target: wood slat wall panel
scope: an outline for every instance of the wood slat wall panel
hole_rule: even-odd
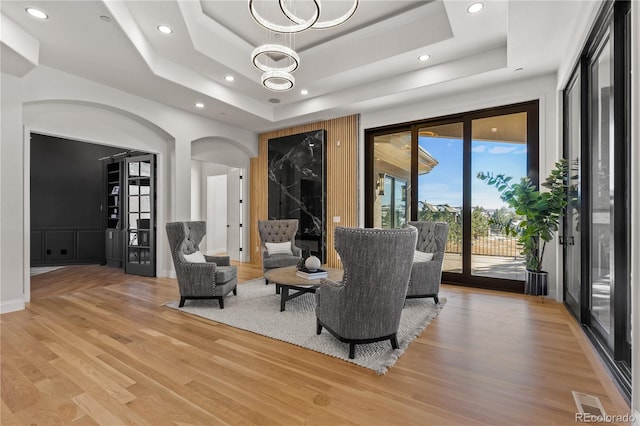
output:
[[[250,221],[250,244],[251,261],[256,264],[261,262],[259,235],[257,231],[257,221],[268,217],[268,177],[267,173],[268,153],[268,140],[270,139],[323,129],[327,131],[327,247],[327,264],[331,267],[341,267],[340,261],[334,248],[333,232],[336,226],[346,226],[353,227],[357,226],[358,208],[357,179],[358,173],[358,114],[345,117],[278,130],[259,135],[259,157],[251,159],[250,168],[250,194],[251,198]],[[340,216],[340,223],[333,223],[333,216]]]

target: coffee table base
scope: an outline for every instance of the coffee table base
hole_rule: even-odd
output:
[[[276,284],[276,293],[281,295],[280,302],[280,312],[285,311],[285,305],[287,301],[291,300],[300,296],[306,293],[315,293],[318,286],[300,286],[294,285]],[[289,293],[290,290],[295,290],[295,293]]]

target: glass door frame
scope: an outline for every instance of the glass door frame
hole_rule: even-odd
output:
[[[564,302],[582,327],[626,397],[630,400],[631,392],[631,348],[627,340],[627,334],[631,325],[628,298],[630,263],[630,219],[629,215],[630,209],[630,128],[630,42],[629,2],[617,1],[603,3],[591,33],[563,93],[563,113],[566,121],[566,99],[567,91],[577,76],[581,77],[580,92],[580,115],[581,201],[580,231],[582,240],[581,255],[581,293],[579,309],[572,309],[566,297],[567,276],[566,255],[564,259]],[[608,347],[607,338],[595,324],[591,317],[592,278],[590,264],[592,214],[590,201],[592,172],[592,143],[593,131],[591,127],[592,113],[592,77],[589,69],[605,37],[609,37],[612,43],[613,57],[613,95],[611,105],[613,109],[613,144],[614,168],[610,177],[614,182],[613,203],[614,238],[613,249],[616,254],[613,267],[615,276],[611,292],[613,316],[613,348]],[[565,157],[569,151],[565,128],[563,147]],[[566,220],[562,233],[568,233]]]
[[[411,191],[410,220],[416,220],[418,213],[418,133],[420,128],[463,122],[463,209],[462,213],[463,229],[462,273],[443,272],[442,277],[443,282],[466,286],[522,293],[524,288],[524,281],[480,276],[471,274],[472,257],[471,252],[471,220],[472,202],[471,183],[476,176],[472,176],[472,154],[471,150],[472,140],[472,120],[524,112],[527,112],[527,173],[533,184],[538,188],[539,178],[539,100],[526,102],[440,117],[422,120],[365,130],[365,227],[372,227],[374,222],[374,201],[373,196],[375,188],[374,163],[374,138],[391,133],[411,132],[411,149],[413,154],[411,161]]]

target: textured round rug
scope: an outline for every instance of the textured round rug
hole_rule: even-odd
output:
[[[349,345],[341,342],[324,329],[320,335],[316,335],[315,294],[308,293],[287,302],[285,312],[280,312],[280,296],[275,293],[275,285],[265,285],[262,278],[238,285],[237,296],[229,295],[225,298],[225,308],[220,310],[218,300],[187,300],[182,308],[178,308],[178,301],[167,302],[165,306],[265,336],[286,342],[344,360],[375,371],[379,374],[384,374],[397,360],[409,345],[439,313],[446,302],[446,298],[440,297],[440,304],[436,305],[432,298],[424,299],[408,299],[403,310],[397,337],[399,349],[392,349],[389,340],[368,344],[356,345],[355,359],[348,359]]]

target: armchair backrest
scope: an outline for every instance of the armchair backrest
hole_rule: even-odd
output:
[[[295,242],[295,237],[298,230],[298,219],[283,219],[281,220],[258,220],[258,228],[263,252],[266,251],[265,243],[276,243],[291,242],[292,251],[294,255],[299,255],[299,248],[296,247]]]
[[[449,224],[445,222],[417,221],[409,221],[408,224],[417,228],[418,232],[418,236],[415,249],[427,253],[434,253],[433,261],[443,261],[448,236]]]
[[[343,264],[344,272],[343,281],[344,287],[343,296],[336,310],[343,317],[339,320],[344,324],[350,324],[360,329],[365,323],[368,328],[367,333],[373,336],[383,336],[397,331],[409,281],[417,236],[417,229],[411,226],[400,229],[371,229],[336,227],[335,232],[335,246]],[[373,317],[377,321],[369,321]]]
[[[172,257],[178,280],[181,278],[183,270],[182,265],[186,262],[183,256],[199,251],[199,245],[206,233],[206,222],[202,221],[188,221],[184,222],[168,222],[166,225],[166,230]]]

